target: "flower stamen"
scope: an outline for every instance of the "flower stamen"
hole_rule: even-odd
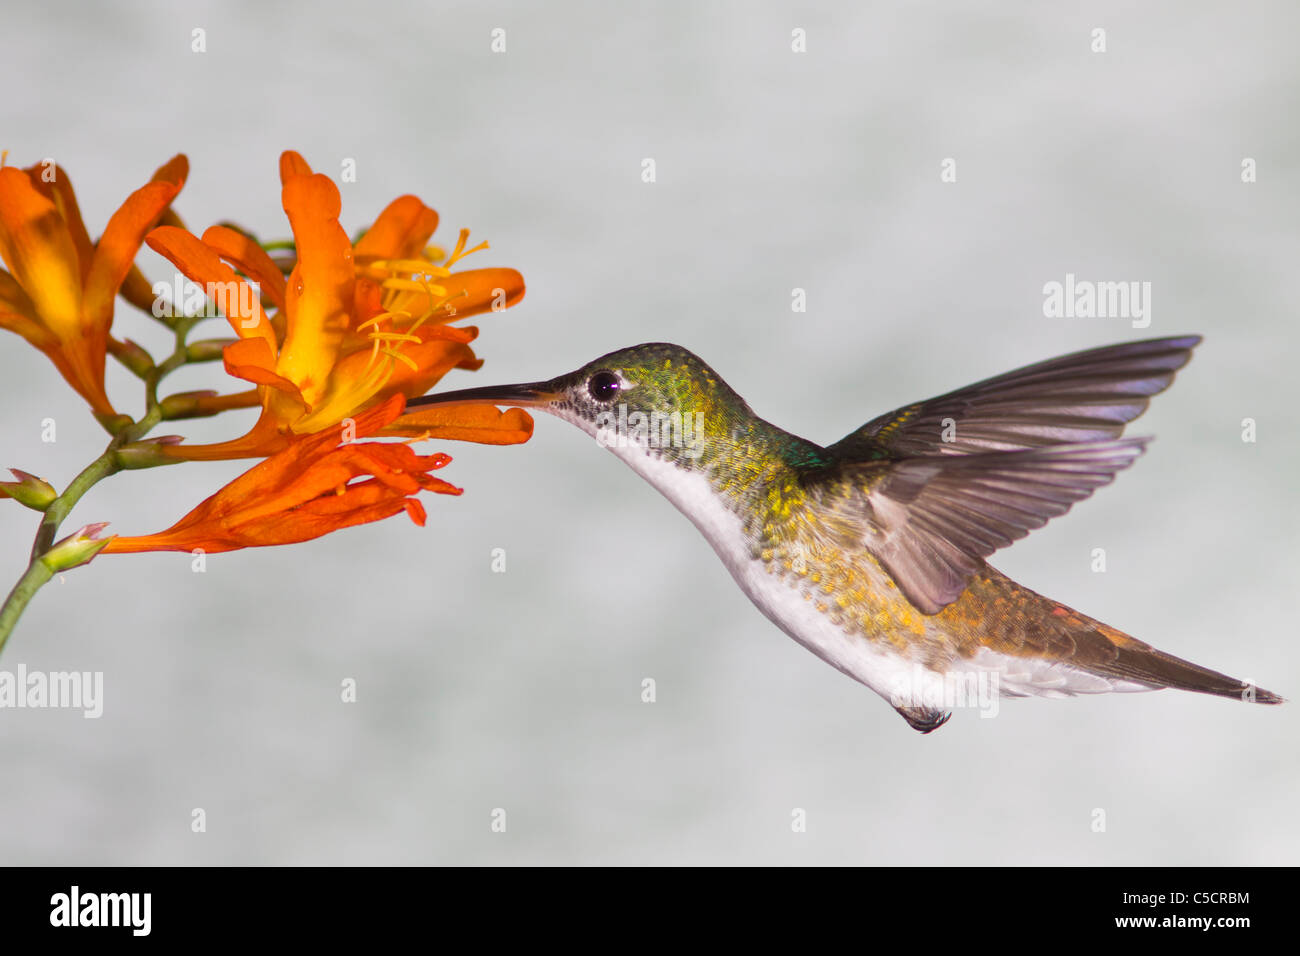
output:
[[[464,249],[471,231],[467,228],[461,228],[456,245],[452,253],[445,263],[444,267],[449,268],[461,259],[473,253],[489,248],[489,243],[485,241],[468,250]]]

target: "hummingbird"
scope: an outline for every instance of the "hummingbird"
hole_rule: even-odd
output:
[[[1267,704],[1282,703],[1278,695],[1167,653],[1019,584],[987,564],[986,559],[1108,484],[1143,452],[1148,439],[1120,435],[1174,379],[1202,338],[1182,336],[1121,343],[1053,358],[883,414],[825,447],[766,422],[706,363],[680,345],[651,343],[620,349],[549,381],[461,390],[413,398],[407,407],[484,403],[536,409],[570,422],[598,440],[676,506],[704,535],[745,595],[778,628],[828,663],[881,696],[917,731],[929,733],[981,697],[1051,697],[1173,688]]]

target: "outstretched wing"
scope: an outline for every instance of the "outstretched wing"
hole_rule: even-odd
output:
[[[843,465],[810,487],[827,522],[842,537],[841,546],[865,548],[881,563],[910,602],[922,613],[934,614],[956,599],[988,555],[1035,530],[1109,482],[1143,452],[1146,439],[1126,439],[977,454],[921,457]]]
[[[1126,424],[1145,412],[1151,397],[1164,390],[1190,358],[1192,349],[1202,340],[1198,335],[1138,341],[1083,351],[1031,365],[925,401],[903,407],[872,420],[828,449],[842,461],[866,461],[914,456],[959,455],[1118,439]]]

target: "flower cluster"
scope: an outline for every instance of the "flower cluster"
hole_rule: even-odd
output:
[[[479,331],[461,320],[514,306],[524,295],[524,279],[512,268],[462,268],[486,243],[471,246],[464,229],[449,251],[431,244],[439,216],[414,195],[398,196],[353,240],[343,228],[339,188],[292,150],[280,158],[281,197],[293,240],[268,244],[226,222],[192,233],[172,209],[190,170],[185,155],[173,157],[115,211],[96,242],[91,239],[66,172],[49,160],[24,169],[0,164],[0,328],[16,333],[46,356],[110,434],[108,449],[61,494],[28,472],[14,470],[16,482],[0,482],[0,493],[44,513],[28,575],[40,575],[85,562],[96,554],[158,550],[215,551],[304,541],[346,527],[404,513],[423,525],[419,491],[458,495],[460,490],[431,474],[451,460],[444,454],[418,455],[408,442],[428,438],[504,445],[528,441],[533,422],[524,410],[479,406],[428,407],[405,412],[406,399],[429,392],[452,369],[476,370],[482,363],[471,347]],[[58,525],[93,482],[123,469],[237,457],[261,460],[163,532],[133,537],[99,537],[99,523],[55,543]],[[258,410],[249,429],[217,443],[191,443],[178,436],[148,437],[161,422],[222,414],[240,409]],[[121,333],[114,319],[118,295],[174,332],[175,350],[161,361]],[[232,388],[159,395],[163,380],[178,367],[219,359]],[[106,391],[105,366],[110,355],[143,381],[147,410],[138,420],[122,413]],[[150,283],[134,262],[145,244],[176,267],[175,282]],[[225,319],[231,335],[191,342],[190,331],[213,315]],[[200,307],[164,293],[172,287],[201,290]],[[12,625],[13,594],[0,613],[0,647]]]

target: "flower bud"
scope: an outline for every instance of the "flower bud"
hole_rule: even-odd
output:
[[[119,413],[114,415],[102,414],[96,413],[96,417],[109,433],[115,435],[134,424],[134,420],[128,415]]]
[[[222,359],[225,347],[239,340],[232,338],[213,338],[194,341],[188,344],[186,351],[187,361],[192,363],[197,362],[216,361]]]
[[[89,563],[113,539],[113,535],[102,539],[97,536],[107,525],[107,521],[86,525],[78,531],[57,542],[38,559],[50,570],[56,573],[68,570]]]
[[[22,504],[37,511],[44,511],[58,496],[57,491],[48,483],[38,477],[18,469],[10,469],[11,473],[19,480],[10,482],[0,482],[0,497],[10,497]]]
[[[126,470],[146,468],[181,463],[182,459],[167,455],[164,450],[165,446],[178,444],[184,440],[183,436],[175,435],[168,435],[149,438],[124,445],[115,451],[115,462],[119,468]]]
[[[160,403],[163,420],[169,420],[183,418],[190,418],[213,413],[201,410],[200,399],[214,397],[219,393],[214,390],[198,390],[194,391],[176,393],[163,398]]]
[[[155,364],[152,357],[142,346],[130,339],[126,339],[120,342],[113,342],[111,346],[112,354],[137,376],[143,378],[154,368]]]

